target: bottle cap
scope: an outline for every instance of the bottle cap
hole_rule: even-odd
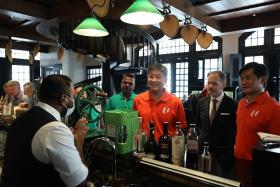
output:
[[[203,144],[205,146],[209,146],[209,143],[206,141],[204,141]]]
[[[196,125],[197,124],[191,123],[190,126],[192,128],[194,128]]]

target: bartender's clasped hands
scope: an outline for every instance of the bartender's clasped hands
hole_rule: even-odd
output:
[[[81,148],[83,146],[84,140],[86,136],[89,129],[87,125],[88,121],[86,118],[83,117],[79,119],[75,127],[72,131],[74,136],[75,144],[77,148]]]

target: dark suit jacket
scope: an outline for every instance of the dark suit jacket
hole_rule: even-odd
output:
[[[212,125],[210,125],[209,112],[210,101],[211,97],[209,96],[203,98],[198,101],[196,111],[196,121],[199,133],[199,143],[201,146],[204,141],[209,142],[210,153],[211,152],[217,155],[222,155],[229,151],[233,154],[233,150],[235,142],[236,128],[236,118],[237,102],[229,97],[225,94],[220,105],[218,109],[215,117],[213,120]],[[232,156],[234,155],[229,155]]]

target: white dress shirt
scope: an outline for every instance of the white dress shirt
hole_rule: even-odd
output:
[[[69,128],[65,124],[61,122],[61,118],[59,113],[56,109],[45,103],[39,102],[36,106],[40,107],[55,117],[57,121],[51,122],[45,125],[38,130],[35,135],[32,141],[32,152],[35,158],[41,162],[47,164],[52,163],[55,169],[59,174],[59,175],[66,185],[67,186],[76,186],[85,180],[88,174],[88,170],[81,160],[79,153],[76,148],[74,144],[74,138],[73,134]]]
[[[217,111],[221,103],[224,96],[224,92],[223,92],[219,95],[221,96],[216,97],[218,98],[211,97],[209,109],[209,115],[210,117],[211,110],[213,107],[213,101],[211,100],[216,99],[217,100],[216,105],[216,111]]]

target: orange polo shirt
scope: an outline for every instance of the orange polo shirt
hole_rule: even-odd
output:
[[[237,129],[235,149],[235,156],[237,159],[252,160],[252,149],[257,145],[260,140],[256,132],[265,132],[273,134],[280,135],[280,104],[271,97],[267,91],[258,96],[254,101],[249,104],[246,98],[244,98],[239,102],[237,112]]]
[[[151,98],[149,91],[143,93],[136,96],[133,105],[133,109],[138,111],[139,115],[143,118],[142,128],[147,132],[149,137],[149,121],[153,121],[155,124],[155,129],[154,131],[156,140],[158,140],[163,133],[163,122],[168,122],[169,126],[168,128],[168,132],[170,136],[174,135],[175,131],[175,123],[179,121],[181,124],[181,128],[186,128],[187,126],[186,122],[184,109],[181,100],[176,96],[165,91],[160,99],[157,103]]]

